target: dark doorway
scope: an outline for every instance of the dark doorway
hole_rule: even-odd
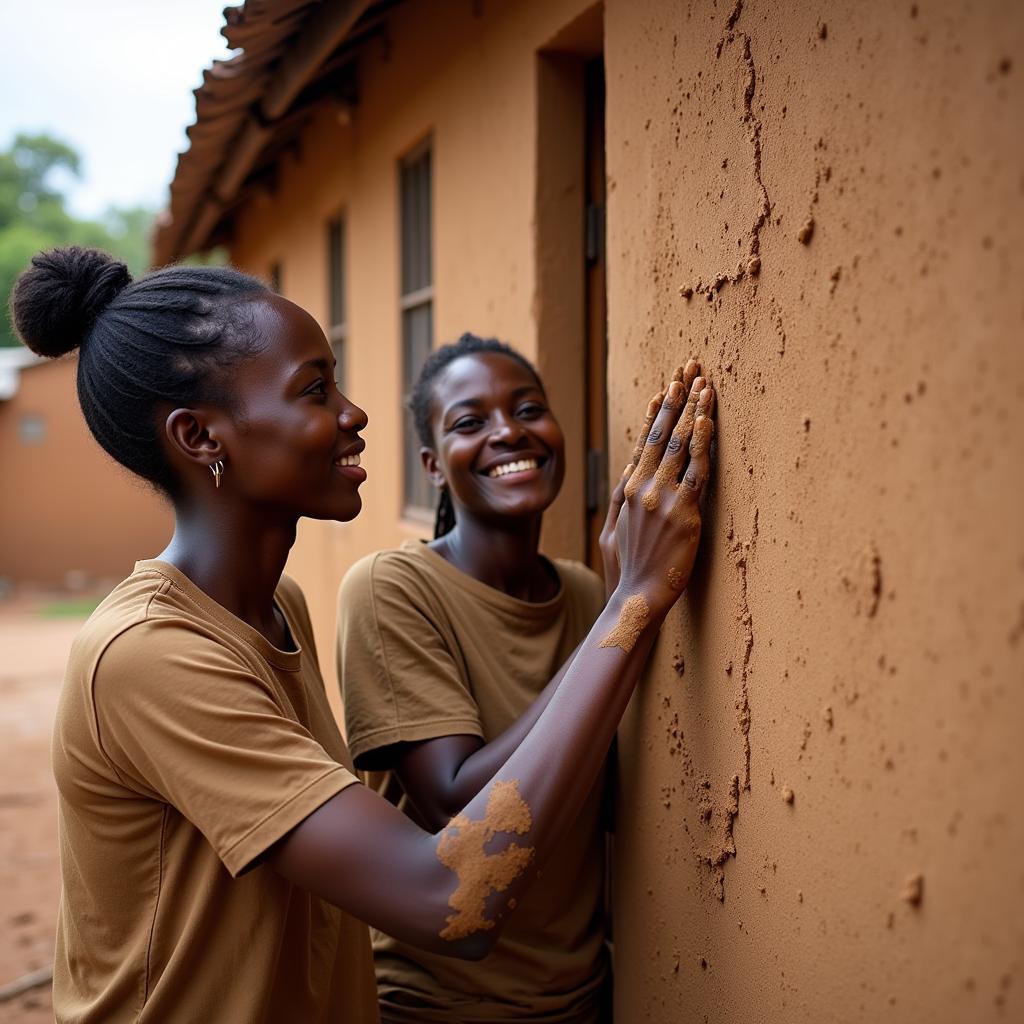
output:
[[[585,69],[585,162],[584,166],[585,206],[585,348],[584,352],[586,391],[585,422],[586,454],[586,561],[594,568],[600,569],[601,559],[598,543],[609,495],[608,478],[607,409],[607,321],[605,231],[606,190],[605,137],[605,81],[603,56],[588,60]]]
[[[563,28],[538,54],[537,109],[538,121],[535,225],[537,362],[566,437],[566,474],[562,493],[545,520],[543,544],[548,553],[580,559],[600,571],[599,533],[605,517],[608,494],[606,369],[607,341],[605,230],[605,81],[603,59],[603,7],[597,3]]]

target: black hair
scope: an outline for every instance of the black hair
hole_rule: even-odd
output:
[[[484,354],[499,354],[514,359],[533,376],[542,392],[544,388],[538,373],[530,361],[510,346],[494,338],[482,338],[466,331],[453,343],[447,344],[433,351],[425,361],[409,396],[407,402],[420,443],[425,447],[433,448],[435,444],[432,427],[433,405],[433,385],[438,376],[454,361],[465,356]],[[454,509],[447,489],[440,491],[435,518],[435,539],[449,532],[455,525]]]
[[[70,246],[39,253],[18,279],[11,294],[10,307],[14,327],[26,345],[39,355],[55,358],[80,348],[77,373],[78,394],[85,420],[97,441],[116,461],[174,498],[179,485],[161,444],[157,413],[160,404],[185,405],[205,401],[231,406],[224,370],[263,343],[254,333],[252,316],[244,301],[268,290],[264,283],[228,267],[170,266],[133,281],[126,265],[99,250]]]

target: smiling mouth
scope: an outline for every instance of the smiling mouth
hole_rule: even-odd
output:
[[[361,466],[361,459],[359,454],[344,456],[334,460],[334,465],[340,468],[351,467],[357,467]]]
[[[499,478],[539,468],[540,464],[538,459],[530,457],[493,467],[486,475],[492,479]]]

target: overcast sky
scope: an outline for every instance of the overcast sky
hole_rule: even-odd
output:
[[[71,144],[82,155],[82,181],[69,189],[72,211],[82,217],[95,217],[110,205],[164,205],[178,152],[186,146],[185,127],[195,119],[193,89],[200,84],[202,71],[212,60],[230,55],[220,31],[226,0],[0,0],[0,147],[6,148],[17,131],[48,132]]]

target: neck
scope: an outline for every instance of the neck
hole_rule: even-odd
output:
[[[542,516],[537,515],[525,520],[506,523],[480,522],[462,513],[452,531],[432,543],[431,547],[454,566],[472,577],[513,597],[523,600],[543,600],[551,597],[556,585],[540,559],[539,544]]]
[[[295,520],[269,526],[244,509],[187,505],[175,507],[175,530],[169,546],[157,557],[174,565],[211,598],[280,647],[284,627],[275,612],[274,595],[296,534]]]

